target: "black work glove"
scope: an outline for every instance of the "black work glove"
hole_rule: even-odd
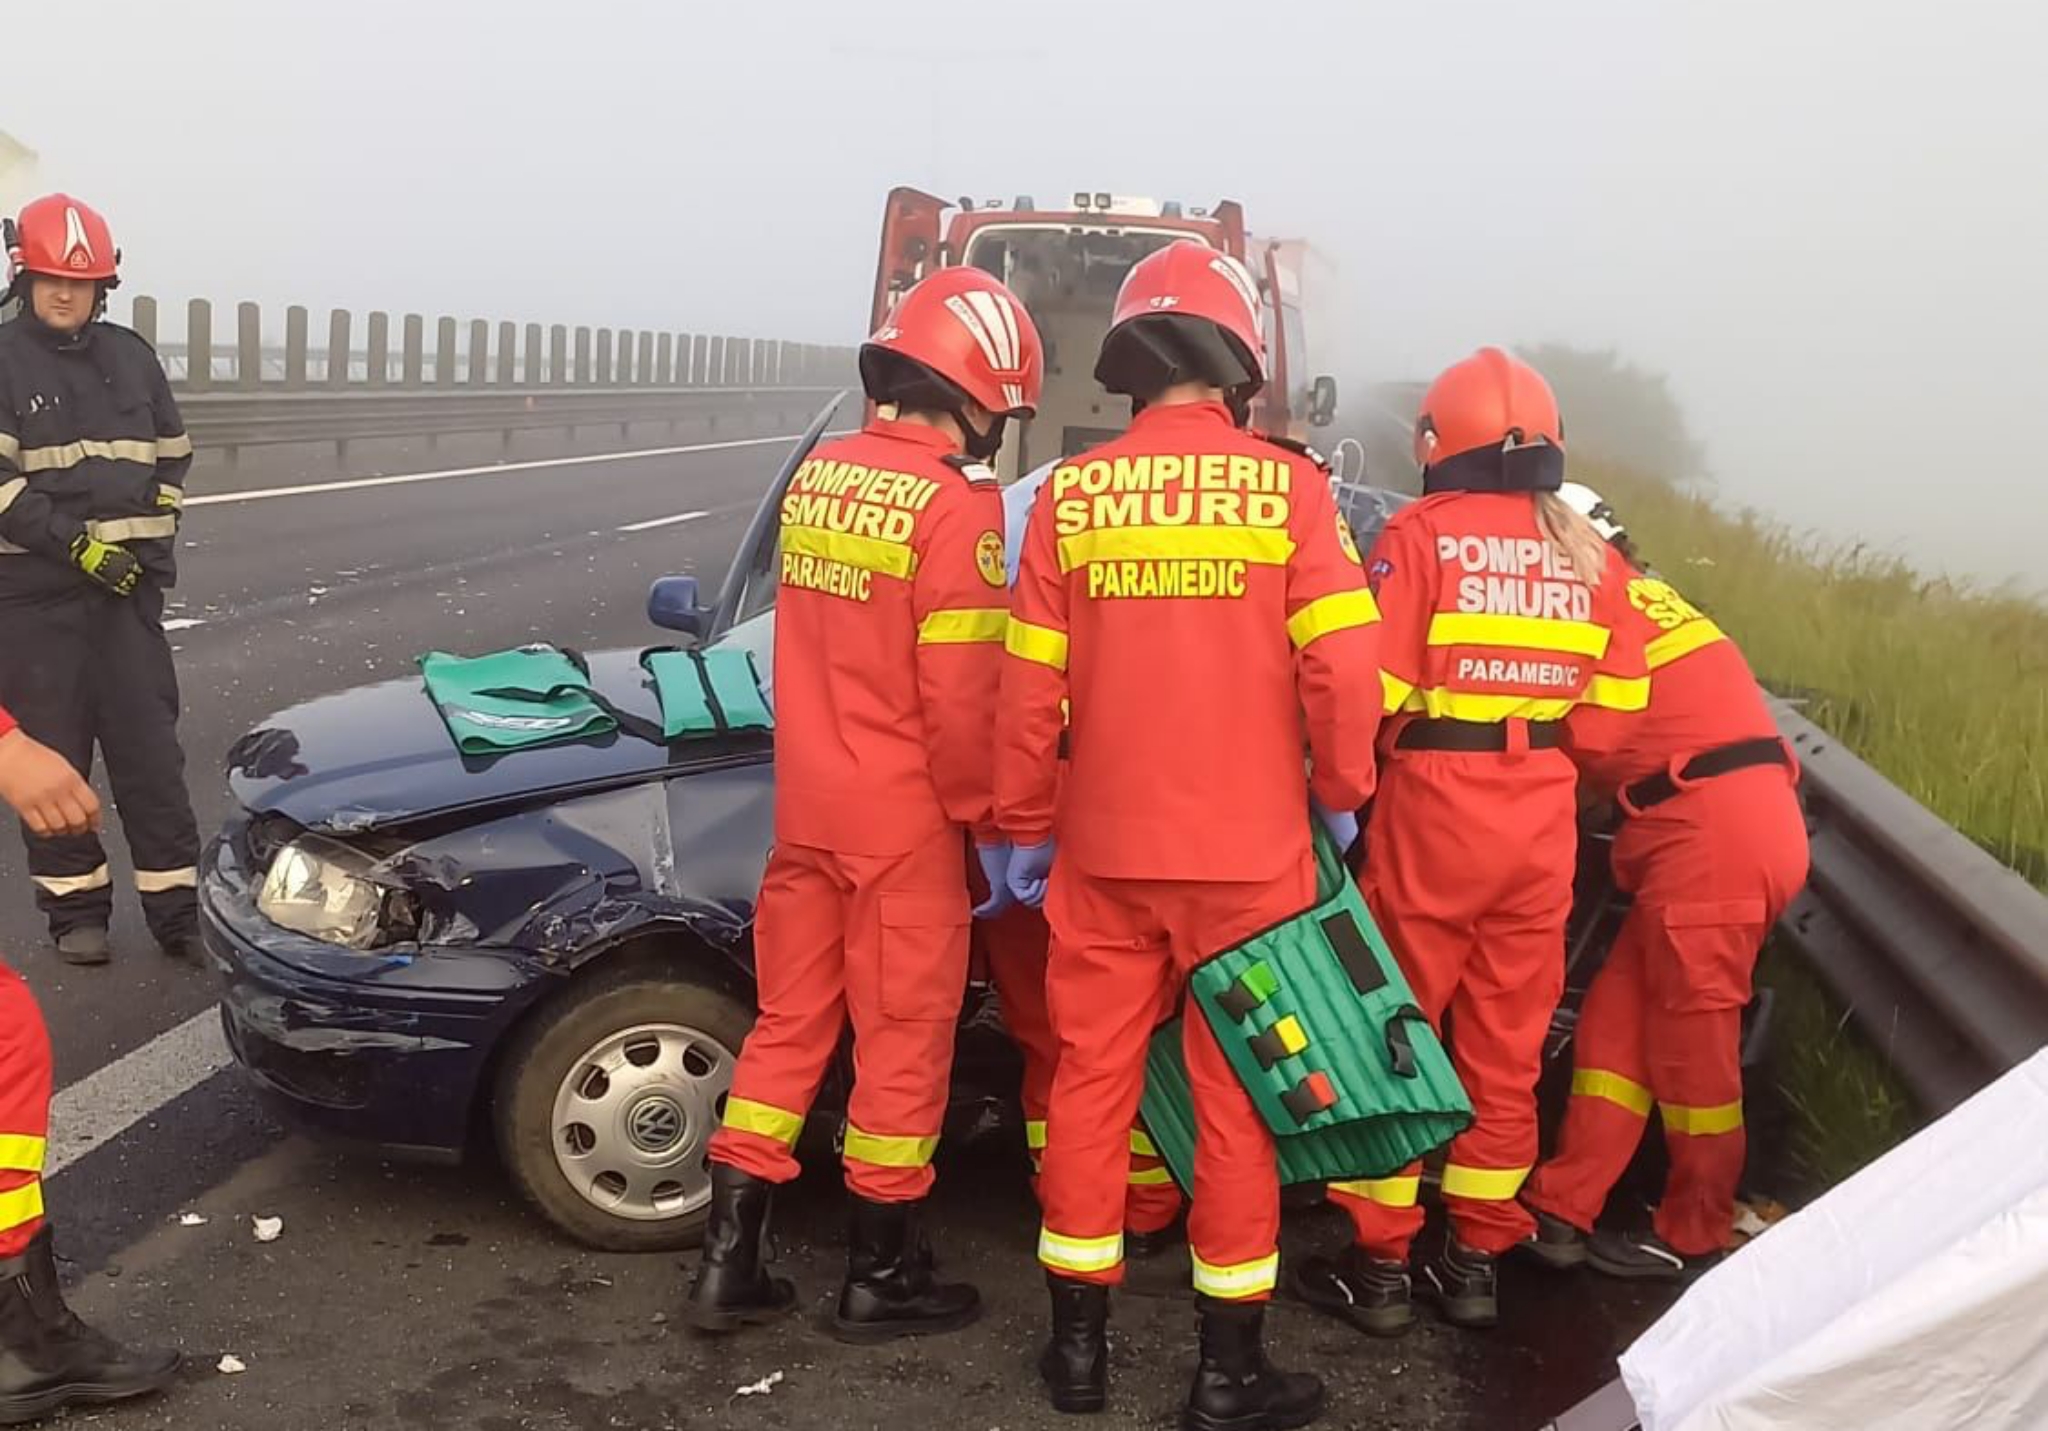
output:
[[[141,579],[141,566],[136,557],[120,545],[101,542],[81,532],[71,543],[69,549],[71,563],[96,584],[121,597],[131,596]]]

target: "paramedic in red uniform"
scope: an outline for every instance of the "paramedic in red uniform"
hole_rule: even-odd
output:
[[[820,447],[794,474],[782,503],[776,651],[776,837],[760,897],[756,933],[760,1015],[739,1059],[722,1126],[711,1143],[713,1190],[703,1261],[690,1295],[688,1319],[702,1330],[726,1330],[789,1310],[795,1290],[761,1266],[771,1189],[798,1174],[793,1147],[845,1025],[853,1027],[855,1072],[842,1154],[853,1205],[847,1274],[834,1323],[843,1338],[870,1339],[962,1327],[979,1314],[973,1287],[938,1283],[919,1211],[930,1189],[968,963],[970,910],[961,830],[973,832],[986,876],[1001,889],[1008,856],[993,823],[990,744],[1007,612],[1002,503],[989,461],[1000,447],[1006,418],[1033,411],[1044,375],[1039,337],[1022,305],[993,277],[972,268],[952,268],[919,282],[860,351],[861,378],[878,414],[859,435]]]
[[[10,969],[0,968],[0,1425],[34,1420],[68,1406],[122,1400],[164,1388],[180,1364],[176,1352],[126,1349],[78,1320],[61,1299],[50,1225],[45,1222],[42,1179],[52,1085],[51,1047],[45,1024],[25,981]],[[92,790],[63,757],[33,740],[0,708],[0,797],[38,838],[90,835],[100,827],[100,805]]]
[[[1561,746],[1564,715],[1586,703],[1639,710],[1646,696],[1639,658],[1613,637],[1619,563],[1587,522],[1557,497],[1565,463],[1557,402],[1537,371],[1491,347],[1449,368],[1424,395],[1415,434],[1425,496],[1392,517],[1366,564],[1384,615],[1382,764],[1360,886],[1421,1007],[1442,1031],[1448,1014],[1454,1063],[1475,1108],[1475,1123],[1450,1146],[1441,1188],[1449,1219],[1444,1241],[1420,1266],[1422,1289],[1453,1324],[1485,1327],[1497,1319],[1495,1259],[1533,1231],[1533,1219],[1516,1197],[1538,1154],[1535,1091],[1544,1036],[1562,990],[1564,936],[1575,869],[1576,770]],[[1371,1334],[1396,1335],[1413,1322],[1409,1249],[1423,1222],[1417,1165],[1383,1179],[1333,1184],[1329,1194],[1353,1219],[1356,1243],[1340,1257],[1308,1259],[1293,1280],[1305,1300]]]
[[[1040,1367],[1060,1411],[1096,1411],[1105,1403],[1107,1292],[1122,1277],[1129,1130],[1140,1100],[1147,1041],[1175,1004],[1187,968],[1314,903],[1309,792],[1331,809],[1354,809],[1370,794],[1377,718],[1377,610],[1334,506],[1326,473],[1305,456],[1244,431],[1248,401],[1265,380],[1256,291],[1243,266],[1205,246],[1182,240],[1143,259],[1124,281],[1096,369],[1098,382],[1132,399],[1134,416],[1125,435],[1057,467],[1028,522],[1008,636],[996,754],[999,823],[1015,844],[1010,885],[1026,905],[1044,898],[1053,936],[1048,988],[1059,1047],[1040,1190],[1044,1211],[1038,1252],[1051,1286],[1053,1333]],[[1268,1368],[1262,1353],[1263,1310],[1277,1277],[1278,1182],[1272,1137],[1200,1018],[1187,1019],[1185,1048],[1198,1122],[1190,1233],[1202,1352],[1182,1424],[1195,1428],[1304,1426],[1321,1411],[1321,1382]],[[1058,756],[1064,704],[1071,709],[1069,761],[1062,776]]]
[[[1588,706],[1566,721],[1567,747],[1589,784],[1614,797],[1623,817],[1612,851],[1616,882],[1633,900],[1606,963],[1589,990],[1576,1028],[1573,1090],[1554,1156],[1536,1172],[1522,1194],[1540,1224],[1530,1249],[1553,1266],[1592,1265],[1615,1276],[1674,1280],[1726,1248],[1746,1149],[1739,1045],[1741,1015],[1761,941],[1807,877],[1809,842],[1795,791],[1797,769],[1736,643],[1663,580],[1630,569],[1624,620],[1638,627],[1651,679],[1648,709],[1632,718]],[[1593,1230],[1611,1190],[1633,1156],[1653,1106],[1662,1120],[1670,1164],[1664,1195],[1648,1232]],[[1617,547],[1625,536],[1594,492],[1582,492],[1583,508]]]

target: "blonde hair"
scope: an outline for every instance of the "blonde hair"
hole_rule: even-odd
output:
[[[1607,560],[1607,543],[1587,518],[1576,511],[1554,491],[1540,491],[1533,494],[1534,513],[1539,527],[1547,541],[1568,559],[1575,573],[1588,587],[1598,588]]]

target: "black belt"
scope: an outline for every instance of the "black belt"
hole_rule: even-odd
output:
[[[1674,798],[1691,784],[1749,768],[1770,765],[1790,767],[1791,760],[1782,740],[1775,737],[1761,737],[1738,741],[1712,748],[1693,757],[1674,775],[1668,771],[1649,776],[1624,788],[1622,804],[1625,810],[1639,812]]]
[[[1396,749],[1471,752],[1507,752],[1511,747],[1509,723],[1472,721],[1450,718],[1418,718],[1403,727],[1395,741]],[[1550,722],[1526,722],[1528,747],[1532,749],[1556,748],[1562,741],[1561,723]]]

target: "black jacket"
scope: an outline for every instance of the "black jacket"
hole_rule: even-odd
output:
[[[70,547],[80,532],[127,548],[140,560],[146,581],[162,589],[175,585],[175,536],[193,449],[156,353],[138,333],[112,323],[92,322],[75,335],[59,335],[29,315],[0,325],[0,593],[62,592],[89,580],[71,564]]]

